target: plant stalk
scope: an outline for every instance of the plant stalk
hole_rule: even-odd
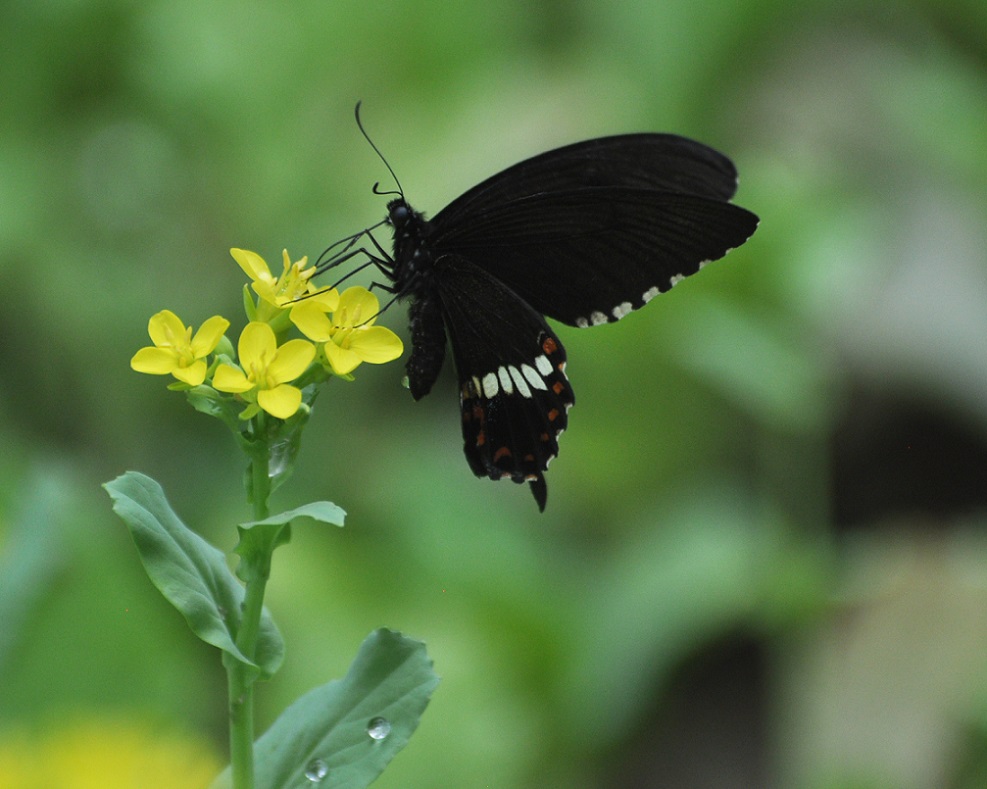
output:
[[[228,679],[231,771],[234,789],[254,789],[254,688],[257,674],[255,668],[231,658],[225,661]],[[268,575],[264,574],[247,581],[236,644],[241,653],[249,660],[254,661]],[[269,516],[268,500],[271,488],[269,469],[270,448],[265,440],[257,440],[250,455],[251,489],[254,519],[261,520]],[[258,434],[263,437],[263,421],[258,418]],[[269,568],[271,562],[267,561],[264,565]]]

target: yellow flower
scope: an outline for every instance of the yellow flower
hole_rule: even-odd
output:
[[[311,279],[316,271],[315,267],[307,267],[307,256],[292,264],[287,250],[283,250],[283,272],[276,278],[262,257],[252,251],[235,248],[230,250],[232,256],[252,281],[252,288],[262,300],[258,305],[258,319],[268,322],[282,310],[293,307],[297,301],[303,297],[312,298],[318,291]],[[338,295],[335,290],[319,293],[319,298],[326,300],[332,310],[338,301]]]
[[[350,287],[341,294],[336,307],[327,309],[326,303],[314,298],[303,300],[291,311],[291,319],[303,334],[318,343],[324,343],[324,353],[334,373],[345,376],[363,362],[378,364],[389,362],[399,357],[403,352],[403,344],[399,337],[388,328],[373,325],[379,312],[379,302],[375,295],[364,287]]]
[[[247,324],[240,336],[238,344],[239,368],[223,364],[218,367],[213,377],[213,385],[217,390],[244,395],[244,399],[252,402],[271,415],[284,420],[296,413],[301,403],[301,390],[288,383],[301,375],[315,358],[315,347],[307,341],[299,339],[289,341],[278,348],[274,332],[268,324],[256,321]],[[257,413],[249,409],[244,413]]]
[[[155,346],[140,349],[131,360],[131,368],[138,372],[161,375],[170,374],[180,381],[196,387],[204,381],[208,366],[204,360],[215,349],[229,325],[229,321],[219,316],[214,316],[207,320],[193,336],[191,327],[186,327],[177,315],[167,309],[151,316],[148,326],[148,332]]]

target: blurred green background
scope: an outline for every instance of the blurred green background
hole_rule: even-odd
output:
[[[414,739],[375,786],[609,789],[613,787],[963,788],[987,785],[987,265],[987,6],[980,0],[768,3],[749,0],[396,2],[113,2],[9,0],[0,7],[0,441],[0,785],[163,787],[225,761],[225,684],[216,651],[198,643],[149,583],[99,484],[130,468],[155,476],[189,524],[228,551],[242,519],[241,460],[220,423],[193,412],[159,380],[128,370],[151,313],[168,307],[193,324],[221,312],[239,329],[241,274],[226,250],[245,246],[277,264],[283,246],[298,258],[380,219],[385,203],[370,187],[390,179],[352,122],[355,101],[415,207],[433,213],[478,180],[533,153],[588,137],[637,130],[677,131],[727,151],[742,172],[738,202],[762,216],[752,241],[617,326],[562,331],[578,402],[550,474],[548,511],[540,516],[526,488],[473,479],[462,457],[455,384],[448,370],[428,399],[415,405],[401,383],[401,364],[360,368],[356,383],[333,382],[307,431],[299,469],[275,506],[328,497],[350,512],[345,530],[300,529],[277,557],[268,600],[289,645],[284,670],[259,693],[260,730],[305,689],[342,675],[365,634],[383,624],[425,640],[443,680]],[[180,753],[163,771],[149,755],[173,742]],[[404,308],[392,308],[382,322],[404,333]],[[54,764],[71,777],[39,779]]]

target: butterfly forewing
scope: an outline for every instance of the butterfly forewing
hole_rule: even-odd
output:
[[[558,437],[567,425],[567,411],[575,399],[565,371],[565,349],[542,317],[515,294],[466,259],[448,255],[436,261],[436,293],[442,305],[459,381],[465,454],[473,473],[493,479],[509,478],[516,482],[529,481],[539,507],[544,509],[547,492],[543,473],[558,451]]]
[[[434,217],[438,226],[449,226],[471,221],[491,208],[526,196],[589,187],[619,186],[698,195],[721,201],[729,200],[736,192],[738,174],[730,159],[709,147],[680,136],[669,134],[640,133],[605,137],[580,142],[552,150],[523,161],[487,179],[454,200]]]
[[[702,263],[717,259],[746,240],[755,230],[758,218],[743,208],[704,197],[625,187],[602,187],[542,193],[492,206],[467,224],[441,225],[436,218],[432,246],[437,251],[462,255],[506,284],[537,311],[568,324],[582,326],[617,320],[697,270]]]

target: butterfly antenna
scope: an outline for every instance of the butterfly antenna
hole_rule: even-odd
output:
[[[355,108],[355,114],[356,122],[361,133],[384,164],[390,173],[398,188],[397,194],[403,198],[403,188],[393,169],[368,134],[363,125],[360,116],[360,108],[363,101],[358,101]],[[377,191],[378,183],[373,186],[375,194],[388,194]]]

